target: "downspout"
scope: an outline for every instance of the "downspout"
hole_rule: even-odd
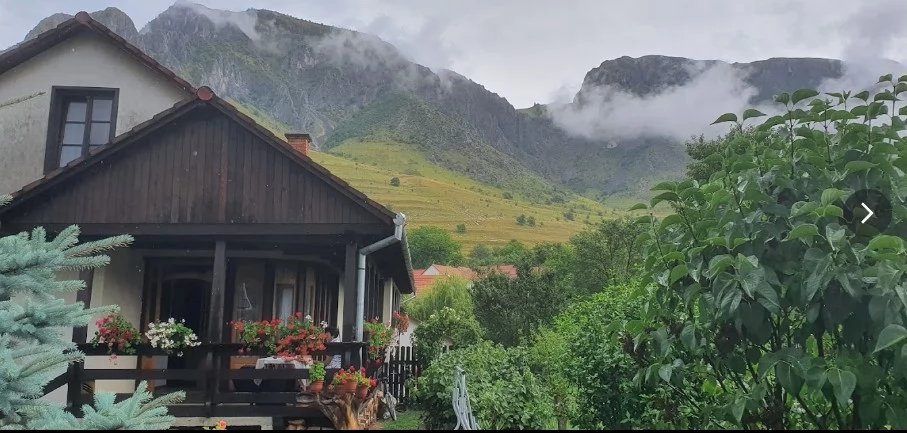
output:
[[[363,342],[365,290],[366,264],[367,256],[372,253],[402,241],[404,227],[406,223],[406,216],[402,213],[398,213],[394,219],[395,229],[393,235],[361,248],[358,253],[357,278],[357,293],[356,310],[355,333],[355,342]]]

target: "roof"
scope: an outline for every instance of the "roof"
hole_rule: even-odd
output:
[[[13,199],[11,203],[0,210],[0,214],[6,213],[24,202],[68,178],[87,169],[104,158],[122,150],[141,138],[183,115],[202,105],[213,107],[239,123],[267,143],[331,185],[335,187],[350,198],[359,203],[391,225],[396,214],[363,194],[310,158],[295,150],[286,142],[238,110],[232,104],[217,96],[208,86],[202,86],[197,90],[195,95],[180,102],[118,136],[111,142],[92,151],[88,157],[79,157],[62,167],[48,173],[41,178],[12,193]]]
[[[197,89],[189,83],[102,24],[94,19],[85,11],[80,11],[72,18],[30,40],[24,42],[0,55],[0,74],[7,72],[52,47],[84,31],[89,31],[100,36],[135,59],[140,63],[184,91],[189,95],[194,95]]]
[[[432,286],[438,278],[449,277],[459,277],[471,281],[477,280],[484,276],[491,274],[502,274],[511,279],[515,279],[518,277],[516,266],[512,265],[508,265],[488,266],[480,267],[476,270],[466,267],[456,267],[432,264],[431,267],[438,271],[438,275],[425,275],[424,272],[428,269],[413,269],[413,277],[417,296],[424,296],[429,293]]]

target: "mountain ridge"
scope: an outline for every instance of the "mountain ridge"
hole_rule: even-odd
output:
[[[518,110],[506,99],[461,74],[446,70],[433,71],[406,58],[397,48],[375,36],[321,24],[262,9],[235,12],[212,9],[179,0],[137,31],[130,17],[114,7],[95,12],[91,15],[197,86],[205,83],[218,93],[268,113],[288,128],[313,134],[316,148],[327,150],[351,141],[380,140],[404,143],[424,153],[433,162],[487,184],[520,192],[541,202],[555,199],[565,189],[598,199],[646,195],[649,187],[658,181],[680,177],[688,160],[682,145],[685,124],[659,128],[664,118],[623,113],[629,121],[621,121],[618,102],[640,104],[706,79],[701,74],[724,68],[712,78],[732,80],[725,91],[740,100],[734,104],[765,102],[775,93],[816,86],[843,77],[848,71],[841,60],[808,58],[773,58],[744,64],[663,56],[622,57],[606,60],[586,73],[581,87],[569,104],[539,105]],[[695,107],[700,116],[691,122],[705,126],[719,114],[718,107]],[[42,20],[26,37],[32,37],[66,15],[56,14]],[[611,115],[617,120],[595,125]],[[622,132],[625,122],[635,128]],[[689,92],[675,98],[697,96]]]

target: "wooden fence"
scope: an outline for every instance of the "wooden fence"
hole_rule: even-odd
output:
[[[410,346],[400,346],[392,349],[391,361],[385,364],[383,373],[387,379],[390,393],[401,403],[405,403],[409,395],[406,382],[411,378],[418,377],[420,371],[420,367],[415,355],[414,348]]]

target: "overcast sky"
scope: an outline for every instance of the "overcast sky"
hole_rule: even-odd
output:
[[[232,10],[258,8],[274,10],[308,20],[373,33],[394,44],[414,60],[429,67],[453,69],[508,99],[514,106],[523,107],[571,94],[578,89],[586,72],[609,58],[655,54],[733,61],[749,61],[778,56],[853,58],[869,55],[907,61],[907,0],[632,0],[384,0],[196,0],[207,7]],[[40,19],[57,12],[93,11],[114,5],[130,15],[139,29],[170,5],[171,1],[135,0],[0,0],[0,46],[6,47],[18,42]]]

